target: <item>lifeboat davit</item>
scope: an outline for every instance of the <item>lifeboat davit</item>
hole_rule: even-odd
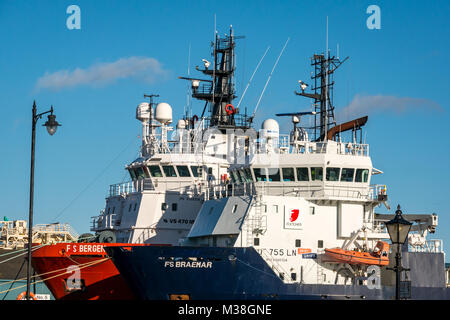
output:
[[[385,266],[389,264],[389,257],[388,259],[389,247],[390,247],[388,243],[382,241],[378,241],[375,248],[372,252],[362,252],[351,250],[346,250],[338,248],[325,249],[325,256],[331,260],[335,262],[352,264],[375,265]]]

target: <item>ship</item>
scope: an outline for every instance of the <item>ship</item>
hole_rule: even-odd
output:
[[[10,220],[5,216],[2,222],[0,220],[0,300],[6,300],[23,299],[26,292],[27,270],[28,233],[27,221],[23,220]],[[33,227],[32,234],[32,252],[50,244],[61,242],[76,241],[79,237],[78,233],[68,224],[54,223],[50,224],[38,224]],[[41,277],[33,267],[30,271],[31,279],[31,294],[33,299],[38,300],[49,300],[54,299],[50,291],[43,282]]]
[[[388,300],[397,298],[395,271],[390,270],[395,266],[397,253],[401,254],[404,268],[400,275],[400,299],[450,299],[450,294],[445,275],[445,254],[442,240],[428,238],[438,227],[438,215],[434,213],[414,214],[403,213],[399,204],[394,214],[384,213],[391,210],[389,195],[385,184],[372,184],[372,176],[384,173],[373,166],[369,151],[369,145],[361,138],[368,116],[336,124],[333,91],[335,71],[346,61],[334,56],[328,51],[311,56],[311,84],[299,80],[301,90],[293,93],[312,101],[310,110],[275,115],[292,117],[293,130],[288,134],[280,134],[278,121],[267,118],[262,124],[261,129],[249,144],[252,148],[241,151],[245,154],[244,161],[236,161],[229,166],[231,182],[228,186],[216,185],[204,191],[206,198],[187,237],[178,246],[144,247],[126,248],[119,246],[105,249],[137,298],[144,300],[371,300]],[[403,217],[412,224],[406,243],[401,246],[389,244],[390,239],[386,224],[395,217]],[[302,125],[301,119],[309,119],[309,124]]]
[[[188,234],[205,200],[205,190],[218,183],[224,186],[229,181],[228,167],[239,155],[234,153],[237,143],[248,143],[252,130],[252,119],[232,105],[236,96],[234,77],[235,67],[235,39],[239,39],[230,27],[229,34],[222,38],[217,35],[212,50],[213,63],[203,58],[204,68],[196,67],[206,78],[179,77],[189,82],[192,97],[206,103],[200,115],[193,115],[188,109],[176,125],[176,131],[172,126],[172,107],[166,102],[156,103],[157,94],[143,95],[150,101],[140,103],[136,110],[136,117],[142,125],[142,141],[139,157],[126,166],[131,181],[110,185],[105,207],[98,216],[92,217],[91,231],[96,234],[87,234],[78,243],[60,243],[40,248],[33,252],[32,263],[38,273],[49,275],[44,281],[57,300],[124,300],[137,298],[129,289],[105,251],[107,247],[173,246],[178,245]],[[232,136],[226,133],[232,131]]]

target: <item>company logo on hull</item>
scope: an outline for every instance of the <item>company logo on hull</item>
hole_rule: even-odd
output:
[[[290,222],[294,222],[298,219],[299,213],[299,209],[294,209],[292,210],[291,211]]]
[[[301,230],[302,228],[302,224],[300,216],[300,209],[296,208],[291,209],[287,208],[286,209],[284,217],[284,228],[287,229],[296,229]]]

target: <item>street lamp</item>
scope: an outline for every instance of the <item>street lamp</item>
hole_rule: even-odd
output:
[[[408,234],[411,228],[412,223],[406,220],[402,216],[402,212],[399,204],[395,213],[395,217],[391,220],[385,223],[387,229],[391,240],[392,244],[397,244],[396,259],[396,265],[392,268],[387,268],[388,270],[392,270],[396,272],[396,300],[400,300],[400,276],[402,271],[408,271],[409,269],[402,267],[401,262],[401,247],[407,240]]]
[[[39,118],[40,120],[44,114],[50,113],[48,119],[44,125],[46,127],[49,134],[52,135],[56,132],[58,126],[62,126],[56,121],[56,117],[53,113],[53,105],[50,110],[39,114],[37,114],[37,110],[35,101],[34,100],[32,111],[32,133],[31,156],[30,183],[30,190],[29,211],[28,234],[28,250],[27,273],[27,284],[26,299],[30,300],[31,267],[32,247],[32,232],[33,206],[34,184],[34,173],[35,151],[35,134],[36,124]]]

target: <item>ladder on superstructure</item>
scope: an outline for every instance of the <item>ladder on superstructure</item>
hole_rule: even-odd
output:
[[[263,208],[266,204],[262,202],[262,194],[265,192],[262,189],[261,193],[256,193],[254,204],[253,202],[254,210],[253,215],[250,215],[247,219],[246,230],[247,242],[247,246],[253,246],[253,234],[264,234],[267,229],[267,223],[266,216],[263,216],[262,213]]]
[[[317,265],[317,284],[321,284],[325,281],[324,278],[324,268],[322,264],[322,260],[321,258],[324,251],[323,249],[317,249],[317,257],[316,261]]]

